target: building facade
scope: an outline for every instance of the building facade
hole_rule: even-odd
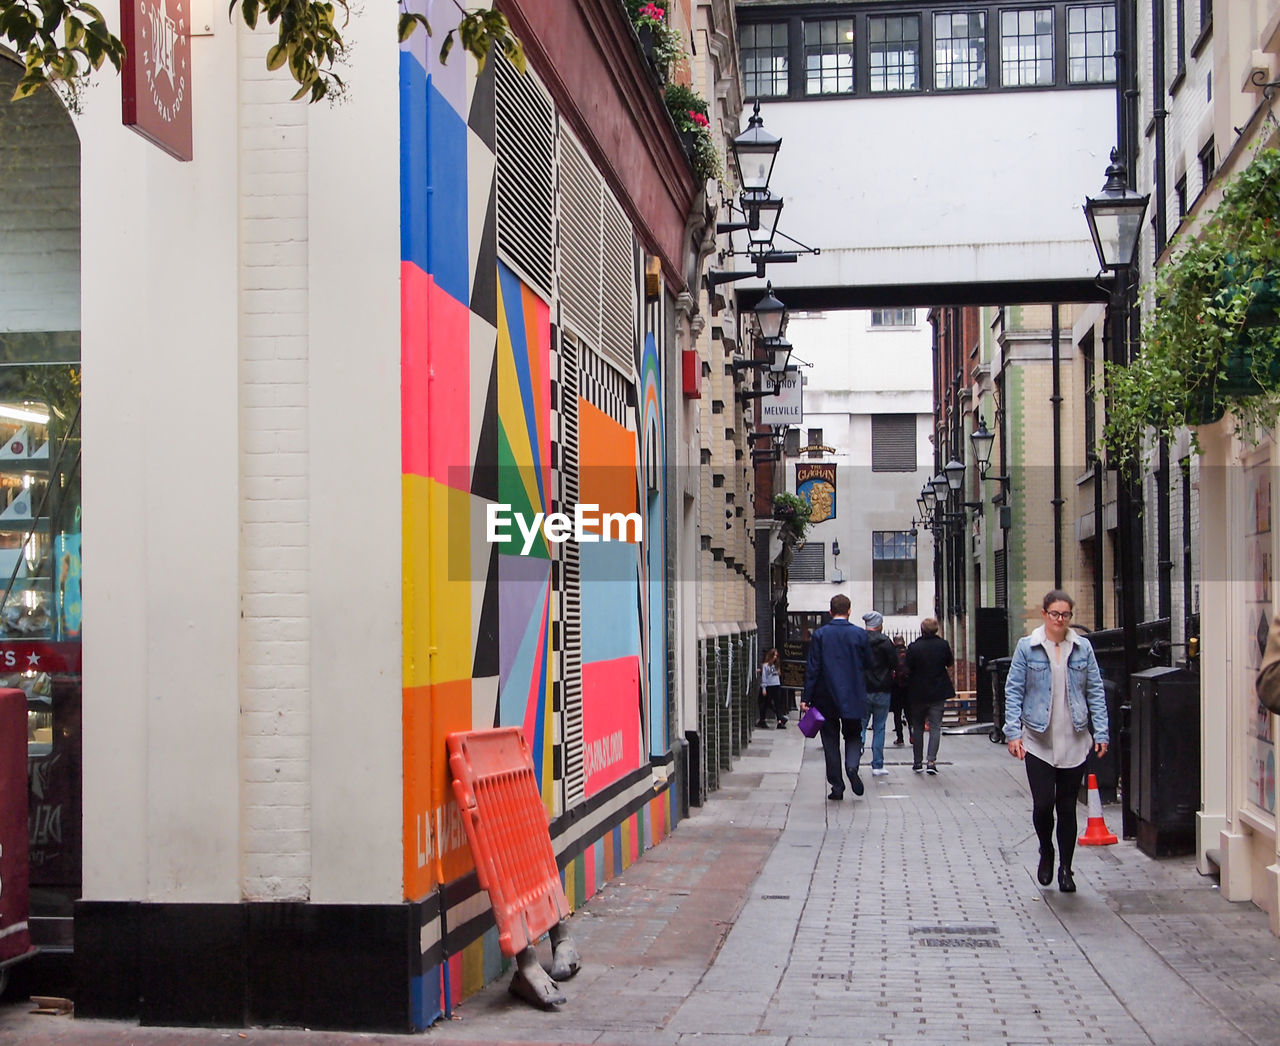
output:
[[[4,181],[4,267],[34,282],[26,293],[0,300],[0,337],[15,364],[4,392],[14,469],[5,483],[13,573],[5,603],[6,652],[42,669],[11,678],[29,690],[37,889],[32,912],[46,945],[74,943],[78,1014],[155,1022],[417,1030],[500,971],[503,961],[451,792],[444,738],[453,731],[517,725],[530,747],[570,905],[580,903],[671,830],[690,802],[689,751],[707,726],[689,636],[701,619],[695,468],[699,417],[683,382],[683,352],[711,353],[700,269],[715,244],[716,185],[697,182],[623,4],[596,0],[567,8],[534,2],[505,5],[530,62],[526,75],[495,56],[481,70],[458,49],[446,64],[421,31],[397,48],[393,22],[376,13],[352,13],[350,97],[335,107],[290,103],[291,85],[264,67],[272,35],[218,22],[191,34],[194,161],[180,164],[119,126],[119,81],[105,76],[74,116],[47,93],[29,103],[0,103],[0,146],[22,176]],[[720,147],[740,126],[733,11],[727,3],[675,3],[669,17],[696,57],[673,74],[710,92],[712,132]],[[589,504],[639,521],[618,540],[501,542],[490,512],[567,513]],[[744,621],[750,579],[736,570],[716,617]],[[89,574],[80,597],[80,501],[90,529]],[[452,12],[426,5],[438,35]],[[10,89],[21,68],[0,56]]]

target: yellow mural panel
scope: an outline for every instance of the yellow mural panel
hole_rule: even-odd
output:
[[[421,476],[403,475],[403,513],[404,685],[408,688],[439,682],[470,678],[473,664],[472,637],[472,566],[470,561],[471,495]]]

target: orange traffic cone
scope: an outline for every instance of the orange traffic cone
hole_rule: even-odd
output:
[[[1104,845],[1117,844],[1118,838],[1110,832],[1105,823],[1095,774],[1090,774],[1088,780],[1088,818],[1085,833],[1078,838],[1079,845]]]

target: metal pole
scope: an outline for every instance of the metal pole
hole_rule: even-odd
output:
[[[1119,603],[1118,609],[1121,619],[1124,673],[1118,706],[1124,710],[1121,718],[1126,728],[1116,733],[1121,748],[1117,754],[1119,787],[1122,795],[1122,834],[1126,839],[1136,836],[1136,813],[1131,807],[1131,772],[1127,718],[1132,705],[1132,678],[1138,667],[1137,646],[1137,610],[1136,589],[1141,580],[1134,577],[1133,522],[1133,474],[1138,462],[1118,462],[1117,481],[1117,504]],[[1129,364],[1128,321],[1131,269],[1125,266],[1117,270],[1109,309],[1113,330],[1111,345],[1114,357],[1123,365]]]

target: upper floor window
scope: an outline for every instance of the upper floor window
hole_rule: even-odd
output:
[[[890,16],[872,16],[868,18],[870,91],[875,92],[919,90],[920,19],[918,15],[894,15]]]
[[[887,308],[871,310],[871,318],[870,323],[872,327],[895,326],[914,326],[916,321],[914,308],[909,307],[905,308]]]
[[[1073,84],[1094,83],[1114,83],[1116,78],[1116,11],[1114,3],[1070,6],[1067,13],[1068,82]]]
[[[1211,136],[1198,154],[1201,174],[1201,191],[1207,191],[1216,171],[1216,151],[1215,140]]]
[[[987,86],[987,62],[986,11],[971,11],[934,14],[934,59],[935,87],[940,90],[971,88],[983,88]]]
[[[852,18],[805,21],[804,25],[805,93],[809,95],[851,93],[854,89],[854,23]]]
[[[1051,86],[1054,82],[1054,38],[1053,27],[1054,9],[1050,7],[1001,11],[1000,29],[1001,39],[1002,83],[1006,86]]]
[[[784,96],[788,93],[788,27],[786,23],[743,24],[739,29],[740,45],[740,62],[743,73],[745,96],[749,98]]]
[[[872,472],[916,472],[918,467],[917,446],[917,417],[911,414],[873,414],[871,418],[872,446]]]

